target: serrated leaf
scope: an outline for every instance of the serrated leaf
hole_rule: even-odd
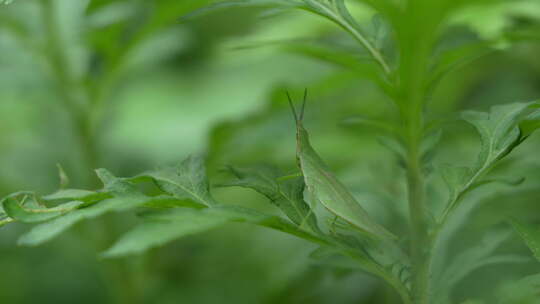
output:
[[[525,242],[537,260],[540,261],[540,227],[531,225],[525,224],[516,220],[510,220],[511,223],[515,230]]]
[[[63,204],[57,206],[53,208],[27,208],[21,205],[16,199],[12,198],[8,198],[3,201],[3,207],[6,213],[9,217],[13,219],[21,222],[30,223],[41,222],[49,220],[67,213],[72,211],[83,204],[83,202],[77,201],[70,202]]]
[[[492,107],[489,113],[476,112],[470,111],[464,113],[463,117],[466,121],[475,126],[481,137],[482,145],[475,171],[481,170],[495,161],[500,159],[507,155],[514,146],[514,145],[520,138],[520,131],[518,125],[520,121],[527,112],[535,104],[531,103],[514,103],[510,104],[502,105]]]
[[[129,181],[125,179],[119,178],[113,175],[112,173],[105,169],[101,168],[96,170],[96,173],[98,177],[102,182],[104,186],[103,191],[105,192],[109,192],[115,195],[134,195],[139,193],[138,189],[136,188],[134,184]]]
[[[499,179],[483,179],[488,172],[502,159],[525,140],[530,134],[525,135],[521,133],[519,125],[530,113],[530,111],[539,106],[538,102],[533,102],[529,103],[515,103],[497,106],[492,107],[489,113],[470,111],[464,112],[462,116],[464,120],[473,125],[481,136],[481,148],[475,165],[471,168],[471,172],[466,174],[459,174],[459,170],[463,173],[467,169],[457,169],[455,173],[446,174],[455,180],[452,184],[450,200],[442,216],[443,220],[460,203],[459,199],[464,193],[484,184],[495,181],[502,181]]]
[[[304,199],[303,194],[305,186],[302,178],[295,178],[279,181],[277,180],[284,175],[278,168],[267,165],[261,165],[250,168],[240,168],[228,167],[229,171],[235,175],[237,180],[226,185],[227,186],[237,186],[250,188],[264,195],[275,205],[282,210],[289,219],[297,225],[302,226],[307,223],[313,232],[320,233],[315,215]]]
[[[130,180],[135,181],[141,179],[150,179],[163,191],[180,199],[189,199],[202,204],[209,206],[217,204],[210,192],[208,178],[207,180],[206,171],[203,158],[198,156],[190,156],[177,166],[165,168],[141,174]]]

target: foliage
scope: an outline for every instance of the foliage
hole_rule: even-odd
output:
[[[60,166],[60,189],[46,196],[29,191],[10,193],[0,201],[0,226],[17,223],[33,224],[32,229],[19,238],[18,245],[37,246],[49,241],[80,222],[97,219],[111,213],[136,214],[137,222],[100,255],[104,258],[116,258],[143,253],[183,237],[208,231],[232,223],[259,226],[289,234],[317,246],[310,257],[322,265],[365,272],[387,283],[405,304],[452,303],[458,301],[453,292],[475,271],[488,265],[528,263],[529,259],[518,254],[498,252],[512,235],[504,227],[486,227],[480,242],[451,256],[447,254],[452,245],[452,233],[457,234],[481,200],[474,196],[485,188],[502,190],[523,184],[524,178],[497,174],[509,160],[540,126],[540,102],[517,102],[493,106],[487,112],[464,110],[459,117],[479,134],[479,150],[473,165],[439,164],[435,159],[446,125],[428,115],[435,101],[430,100],[445,77],[461,65],[495,50],[505,38],[524,34],[520,31],[503,33],[498,37],[484,38],[480,35],[458,46],[445,45],[444,37],[467,9],[500,5],[494,0],[457,1],[453,0],[428,1],[418,0],[399,1],[291,0],[251,0],[220,2],[207,6],[209,1],[158,1],[129,3],[135,16],[152,6],[152,14],[147,14],[139,25],[122,19],[109,23],[105,12],[123,4],[118,1],[91,1],[85,9],[86,16],[95,21],[94,28],[83,39],[92,51],[83,74],[72,71],[69,55],[63,47],[56,21],[54,1],[44,0],[40,3],[48,39],[43,54],[57,85],[60,99],[73,121],[73,128],[78,135],[87,169],[97,164],[95,129],[110,103],[115,88],[129,73],[131,52],[175,21],[188,22],[220,9],[254,7],[277,14],[292,10],[301,10],[328,21],[348,35],[350,48],[342,49],[336,45],[320,43],[286,42],[284,50],[322,61],[349,71],[355,81],[361,79],[371,81],[390,104],[387,117],[383,119],[364,117],[350,119],[344,124],[360,129],[375,129],[380,135],[380,141],[395,158],[400,175],[392,176],[390,181],[406,188],[395,201],[408,201],[408,213],[384,205],[386,217],[371,214],[370,203],[356,198],[356,194],[334,171],[317,146],[304,126],[305,118],[315,106],[304,102],[298,110],[288,96],[296,124],[297,172],[289,174],[277,165],[228,166],[225,171],[232,177],[216,186],[208,177],[205,156],[192,155],[175,166],[168,166],[129,177],[117,177],[104,168],[95,171],[103,186],[99,190],[70,189],[68,176]],[[538,276],[534,274],[504,285],[497,303],[534,303],[538,298]],[[244,202],[230,203],[219,198],[214,192],[231,187],[249,188],[261,194],[284,215],[277,215],[269,209],[262,211]],[[510,222],[538,260],[540,255],[539,228],[511,218]],[[374,13],[370,28],[354,13],[357,5]],[[17,30],[26,27],[16,22],[9,30],[23,40],[27,39]],[[404,218],[409,228],[406,232],[389,219]],[[275,98],[281,108],[287,102],[283,96]],[[445,181],[446,191],[437,184],[438,179]],[[464,303],[482,303],[475,300],[468,300]]]

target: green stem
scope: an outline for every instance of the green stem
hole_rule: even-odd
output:
[[[407,174],[408,196],[412,238],[411,239],[411,252],[413,271],[413,277],[412,292],[414,303],[421,304],[428,304],[429,297],[430,251],[426,248],[430,246],[427,232],[425,200],[425,187],[423,174],[418,151],[419,146],[416,142],[412,142],[409,148],[409,152]]]

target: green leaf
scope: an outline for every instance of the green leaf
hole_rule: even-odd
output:
[[[324,17],[338,25],[346,31],[369,53],[371,57],[380,67],[385,74],[390,74],[392,71],[383,54],[377,49],[375,47],[372,42],[368,40],[367,36],[350,13],[345,4],[345,0],[337,0],[329,2],[325,2],[316,0],[304,0],[305,4],[307,5],[306,10]]]
[[[357,127],[362,129],[366,129],[374,130],[380,132],[384,134],[394,135],[398,134],[397,128],[393,124],[392,122],[388,121],[384,121],[380,119],[375,119],[367,117],[361,116],[352,116],[343,120],[340,124],[346,127]]]
[[[228,170],[236,176],[237,180],[227,184],[224,186],[237,186],[250,188],[266,196],[270,201],[284,212],[287,217],[297,225],[301,226],[305,223],[308,224],[312,231],[316,233],[321,232],[318,226],[316,217],[309,206],[305,201],[303,197],[304,188],[305,188],[304,182],[301,177],[279,181],[277,180],[284,175],[278,168],[268,165],[261,165],[250,168],[239,168],[229,167]]]
[[[470,43],[447,51],[441,54],[434,65],[430,75],[432,75],[427,82],[427,88],[434,89],[437,84],[447,75],[451,72],[456,70],[482,57],[494,52],[494,49],[489,42],[481,41],[480,42]]]
[[[504,181],[504,179],[485,179],[485,175],[502,159],[505,157],[528,138],[534,129],[529,133],[522,133],[519,124],[526,120],[531,111],[539,106],[539,102],[532,102],[530,103],[515,103],[497,106],[492,107],[489,113],[469,111],[463,113],[463,119],[473,125],[477,130],[481,138],[481,147],[478,158],[475,165],[471,169],[463,168],[452,168],[443,170],[443,175],[450,189],[450,195],[449,202],[442,216],[442,222],[446,218],[449,213],[457,207],[463,194],[481,185],[495,181]]]
[[[537,112],[532,113],[523,120],[519,125],[521,133],[521,137],[524,139],[528,138],[531,135],[537,130],[540,129],[540,111],[535,111]]]
[[[285,47],[285,51],[300,55],[337,66],[353,72],[358,77],[367,79],[378,85],[386,94],[391,96],[394,94],[392,87],[378,68],[370,61],[360,57],[358,55],[347,50],[342,50],[334,45],[318,45],[313,44],[288,42]]]
[[[280,217],[262,213],[255,210],[233,205],[225,206],[220,205],[202,210],[200,212],[206,212],[222,218],[226,218],[228,221],[233,222],[247,223],[265,227],[280,231],[320,244],[327,245],[328,241],[307,231],[299,229],[298,227],[286,220]],[[163,212],[159,213],[151,213],[145,216],[153,219],[174,220],[176,216],[174,212]]]
[[[182,18],[183,19],[190,19],[202,16],[206,14],[211,13],[218,10],[231,8],[244,7],[259,7],[276,8],[274,7],[283,8],[296,8],[304,6],[302,1],[294,0],[233,0],[229,1],[220,1],[193,11]]]
[[[174,221],[166,220],[147,220],[142,223],[138,224],[135,228],[124,235],[110,248],[101,255],[105,257],[116,257],[143,252],[151,248],[157,247],[181,237],[202,232],[214,228],[227,222],[227,218],[217,216],[214,214],[206,212],[198,212],[190,210],[175,211],[174,214]]]
[[[447,266],[444,271],[435,281],[436,298],[446,298],[449,294],[454,286],[467,276],[477,269],[489,265],[504,263],[520,263],[529,261],[525,257],[514,255],[492,255],[499,246],[510,237],[510,232],[491,231],[477,245],[466,250],[458,254]]]
[[[218,204],[211,195],[209,188],[209,183],[206,174],[206,170],[204,165],[204,161],[202,157],[191,156],[177,166],[165,168],[160,170],[144,173],[130,180],[134,181],[150,179],[163,191],[180,199],[189,199],[201,204],[209,206]]]
[[[496,161],[501,159],[507,155],[519,143],[523,141],[518,124],[525,118],[524,116],[538,103],[514,103],[510,104],[495,106],[487,113],[469,111],[464,113],[463,117],[466,121],[475,126],[481,137],[482,145],[475,171],[481,171],[490,166]]]
[[[42,197],[43,200],[50,201],[73,200],[77,200],[86,202],[99,200],[104,199],[110,197],[110,194],[103,192],[99,192],[77,189],[63,189],[56,192]]]
[[[538,303],[538,297],[540,293],[540,274],[535,274],[516,281],[511,281],[504,285],[499,289],[497,289],[497,293],[499,301],[496,303],[503,304],[534,304]]]
[[[96,170],[98,177],[102,182],[104,186],[103,191],[105,192],[109,192],[115,195],[131,195],[139,193],[139,192],[135,185],[128,180],[116,177],[112,173],[105,169],[101,168]]]
[[[297,127],[297,156],[298,164],[303,175],[308,191],[312,194],[316,201],[320,203],[333,214],[346,221],[361,232],[376,239],[395,239],[396,237],[385,229],[385,228],[374,221],[342,183],[337,179],[311,145],[308,132],[303,126],[302,120],[304,115],[305,101],[300,113],[296,113],[291,101],[291,106],[294,114]]]
[[[35,193],[28,191],[20,191],[8,195],[4,197],[0,200],[0,227],[6,225],[15,221],[15,219],[11,218],[6,212],[4,208],[4,202],[8,200],[13,199],[20,197],[23,197],[23,199],[30,197],[32,198],[35,197]],[[37,204],[37,201],[33,200],[31,201],[25,201],[26,205],[32,207],[39,208],[43,207],[41,205]]]
[[[144,207],[150,208],[161,209],[167,209],[183,207],[188,208],[199,209],[203,209],[208,206],[193,201],[188,199],[179,199],[171,196],[165,195],[158,195],[160,196],[155,196],[148,202],[144,204]]]
[[[307,240],[321,244],[327,244],[326,241],[299,229],[287,221],[279,217],[262,214],[257,211],[235,206],[218,206],[199,210],[191,210],[175,209],[164,212],[150,212],[142,215],[144,222],[140,224],[126,234],[115,244],[103,254],[106,257],[117,257],[125,255],[139,253],[154,247],[159,246],[184,236],[205,231],[214,228],[227,222],[243,222],[266,227],[294,235]]]
[[[87,219],[92,219],[113,211],[117,212],[129,210],[151,202],[154,199],[140,195],[125,195],[104,200],[85,208],[77,209],[64,215],[58,217],[48,222],[37,225],[21,237],[18,242],[20,245],[33,246],[39,245],[50,240],[80,221]]]
[[[53,208],[26,208],[19,203],[15,198],[8,198],[3,201],[3,207],[7,215],[13,219],[21,222],[30,223],[46,221],[72,211],[83,204],[83,202],[77,201],[70,202],[63,204],[57,206]]]
[[[516,220],[510,220],[511,223],[515,230],[525,242],[532,252],[535,258],[540,262],[540,227],[535,226],[531,225],[525,224]]]
[[[442,176],[444,180],[447,185],[449,192],[449,198],[450,202],[458,200],[459,196],[463,194],[465,190],[466,185],[466,181],[468,181],[473,174],[471,169],[467,167],[460,167],[448,165],[443,165],[440,169]]]

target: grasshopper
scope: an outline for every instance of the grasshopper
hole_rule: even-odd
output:
[[[287,96],[293,113],[296,124],[297,162],[303,176],[307,189],[315,200],[319,202],[328,210],[336,216],[344,220],[368,236],[375,239],[395,239],[396,237],[379,224],[374,221],[342,183],[338,180],[325,163],[313,148],[310,142],[309,135],[303,125],[303,121],[307,96],[307,89],[304,93],[304,99],[299,113],[298,114],[288,91]]]

